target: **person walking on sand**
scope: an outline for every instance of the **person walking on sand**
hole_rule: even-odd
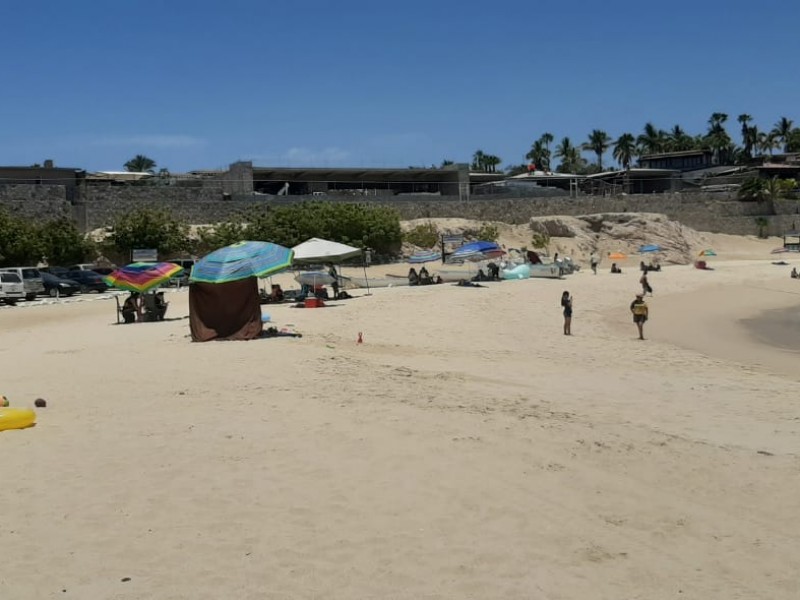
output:
[[[633,316],[633,321],[636,325],[638,330],[640,340],[644,340],[643,331],[643,325],[648,319],[648,307],[644,299],[644,293],[637,293],[635,298],[630,306],[630,310]]]
[[[564,325],[564,335],[571,335],[571,322],[573,309],[572,304],[573,300],[568,291],[564,291],[561,298],[561,306],[563,307]]]
[[[590,256],[590,266],[593,273],[595,275],[597,274],[597,270],[599,263],[599,258],[597,254],[593,252]]]
[[[639,282],[642,286],[643,294],[644,295],[648,293],[652,296],[653,294],[653,290],[649,283],[647,275],[647,270],[642,275]]]

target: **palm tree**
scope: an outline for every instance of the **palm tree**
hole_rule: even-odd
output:
[[[588,142],[582,145],[583,150],[591,151],[595,153],[597,157],[597,165],[600,171],[602,171],[602,156],[609,147],[611,142],[611,139],[605,131],[595,129],[589,134]]]
[[[666,135],[666,139],[664,145],[664,149],[668,151],[683,151],[695,149],[694,139],[685,132],[677,123]]]
[[[644,127],[643,132],[636,140],[641,149],[643,154],[654,154],[664,151],[666,133],[662,130],[657,129],[652,123],[648,122]]]
[[[800,152],[800,128],[793,128],[789,134],[786,144],[786,152]]]
[[[568,137],[564,137],[555,149],[555,155],[561,161],[557,171],[564,173],[574,173],[580,168],[581,164],[580,154],[578,148],[573,145]]]
[[[793,121],[785,117],[781,117],[779,121],[775,125],[772,131],[776,138],[782,142],[785,152],[787,151],[786,147],[788,143],[791,132],[793,128]]]
[[[761,154],[767,151],[771,157],[773,154],[773,150],[780,147],[780,144],[774,131],[774,130],[768,133],[762,132],[758,133],[758,146]]]
[[[494,173],[496,172],[496,168],[503,160],[494,155],[484,155],[484,168],[486,172]]]
[[[732,140],[724,127],[724,123],[729,119],[727,114],[714,112],[708,120],[709,128],[705,140],[709,148],[713,150],[719,164],[723,164],[727,162],[731,153]]]
[[[143,155],[137,155],[132,159],[131,159],[124,164],[125,170],[129,172],[144,172],[153,173],[156,166],[156,162],[148,157]]]
[[[745,113],[738,115],[737,120],[741,126],[742,143],[744,147],[744,150],[748,157],[752,155],[752,138],[750,132],[750,128],[748,124],[752,121],[752,116],[748,114]]]
[[[614,143],[613,156],[624,169],[629,169],[633,158],[636,154],[636,141],[633,135],[629,133],[623,133]]]
[[[482,150],[478,149],[473,155],[473,161],[472,159],[471,169],[475,171],[480,171],[485,169],[485,155]]]
[[[530,161],[541,170],[549,170],[549,152],[540,138],[532,144],[531,149],[525,156],[526,159]]]
[[[539,137],[540,141],[544,144],[545,148],[549,151],[549,144],[553,142],[554,138],[553,134],[549,133],[550,132],[545,132]]]

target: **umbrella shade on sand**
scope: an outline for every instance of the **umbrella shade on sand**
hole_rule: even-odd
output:
[[[431,250],[427,251],[424,251],[413,254],[408,258],[408,262],[412,264],[423,264],[423,263],[440,261],[442,257],[441,253]]]
[[[243,241],[219,249],[207,255],[194,264],[190,277],[190,282],[213,283],[225,283],[242,280],[252,277],[265,277],[287,269],[292,264],[293,250],[270,242],[254,241]]]
[[[501,257],[505,252],[499,245],[493,242],[481,241],[476,241],[465,244],[457,249],[446,258],[448,262],[478,261]]]
[[[651,253],[660,252],[662,249],[660,245],[654,244],[648,244],[646,245],[642,245],[639,249],[639,253]]]
[[[184,269],[178,265],[168,262],[148,263],[136,262],[116,270],[103,278],[104,282],[112,287],[129,291],[143,293],[165,283],[182,273]]]
[[[614,260],[623,260],[627,259],[627,255],[623,253],[619,252],[609,253],[608,258]]]

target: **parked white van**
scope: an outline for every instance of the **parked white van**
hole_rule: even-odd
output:
[[[7,267],[0,269],[0,271],[17,274],[22,281],[25,293],[25,300],[34,300],[38,294],[44,294],[44,286],[40,271],[35,267]]]
[[[19,276],[15,273],[5,272],[0,272],[0,301],[13,306],[18,301],[24,299],[25,293],[23,283]]]

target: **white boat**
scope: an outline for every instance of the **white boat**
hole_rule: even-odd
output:
[[[304,272],[300,272],[295,275],[295,279],[299,284],[312,286],[329,285],[333,283],[334,279],[331,275],[323,271],[306,271]]]
[[[540,264],[529,265],[530,269],[530,278],[539,278],[562,279],[561,268],[559,265],[552,263],[538,263]]]

